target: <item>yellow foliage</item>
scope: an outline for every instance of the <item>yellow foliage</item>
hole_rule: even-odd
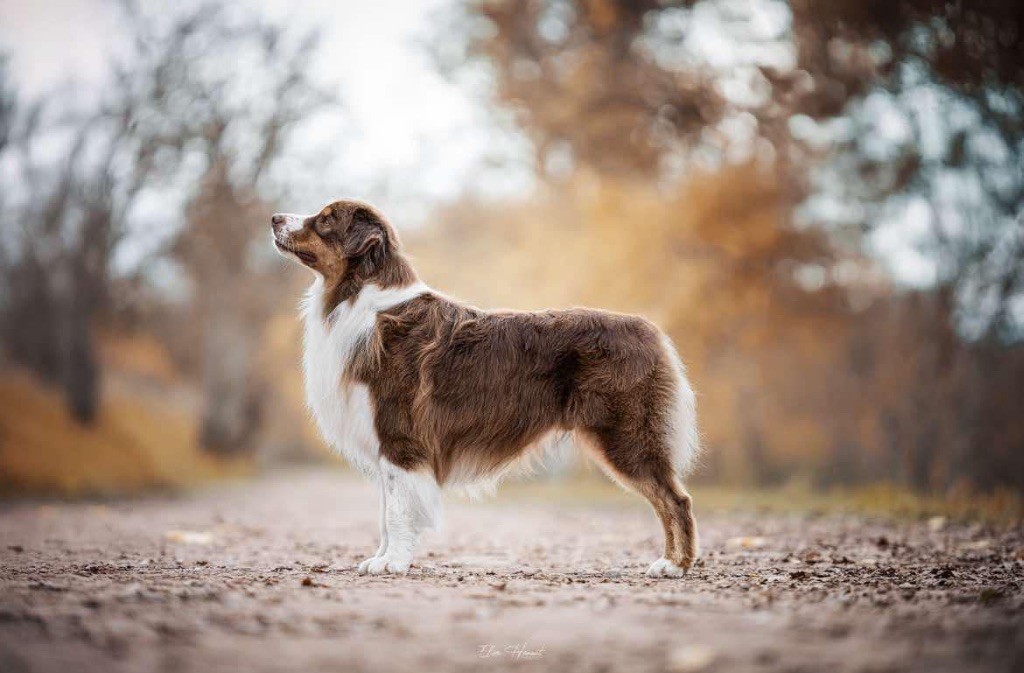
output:
[[[180,376],[166,349],[153,335],[142,333],[122,334],[114,332],[105,332],[99,340],[100,359],[107,368],[165,385],[171,385],[180,382]]]
[[[180,487],[216,477],[247,473],[247,463],[218,460],[201,452],[196,442],[196,421],[192,412],[171,408],[167,401],[150,400],[128,391],[108,390],[98,417],[92,426],[82,426],[69,417],[61,394],[43,387],[26,372],[5,371],[0,377],[0,485],[8,492],[46,492],[70,496],[131,493],[154,487]]]

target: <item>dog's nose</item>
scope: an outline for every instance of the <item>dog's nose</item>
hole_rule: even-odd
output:
[[[271,218],[272,227],[276,229],[281,226],[285,223],[286,217],[282,214],[274,214]]]

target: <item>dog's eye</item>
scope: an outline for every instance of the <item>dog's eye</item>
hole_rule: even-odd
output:
[[[328,218],[320,217],[315,219],[313,226],[315,232],[322,237],[330,235],[333,231],[333,222]]]

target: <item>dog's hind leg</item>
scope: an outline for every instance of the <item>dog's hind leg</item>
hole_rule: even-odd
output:
[[[653,577],[681,577],[692,565],[698,554],[697,533],[691,499],[676,477],[669,451],[656,440],[645,442],[642,434],[625,432],[605,432],[595,435],[588,445],[595,460],[611,477],[628,489],[637,492],[649,501],[662,524],[665,536],[664,555],[649,567],[647,574]]]
[[[360,566],[360,572],[374,574],[387,573],[406,573],[410,567],[421,531],[439,526],[440,500],[440,489],[433,475],[424,471],[410,471],[397,467],[385,458],[380,458],[380,476],[385,502],[385,515],[384,520],[387,542],[383,555],[367,560],[365,567]]]
[[[662,521],[666,538],[664,555],[649,567],[647,574],[653,577],[673,577],[682,575],[691,567],[698,554],[698,545],[696,524],[692,511],[692,499],[670,472],[669,474],[657,474],[651,479],[637,484],[637,490],[649,500]]]

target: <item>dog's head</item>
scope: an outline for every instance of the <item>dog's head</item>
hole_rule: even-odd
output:
[[[375,208],[363,202],[342,200],[330,204],[314,215],[305,216],[281,213],[272,215],[271,222],[274,246],[281,254],[302,264],[327,279],[339,279],[357,268],[369,276],[382,263],[397,243],[397,237],[391,226]]]

